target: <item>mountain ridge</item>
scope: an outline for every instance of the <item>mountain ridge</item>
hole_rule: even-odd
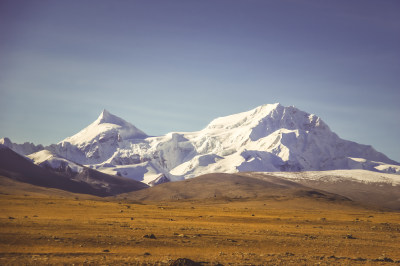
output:
[[[151,137],[131,124],[104,109],[96,120],[76,134],[58,143],[42,148],[71,161],[110,174],[125,176],[148,184],[163,175],[166,180],[176,181],[214,172],[234,173],[247,171],[264,172],[291,171],[313,171],[343,169],[362,169],[380,172],[400,173],[400,164],[377,151],[371,146],[341,139],[320,117],[300,110],[293,106],[286,107],[278,103],[263,105],[244,112],[214,119],[203,130],[192,132],[172,132],[162,136]]]

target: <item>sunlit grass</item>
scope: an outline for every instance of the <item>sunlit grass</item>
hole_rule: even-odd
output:
[[[286,201],[267,200],[263,201],[211,202],[171,202],[142,204],[125,201],[113,201],[50,197],[6,196],[2,195],[0,206],[0,263],[85,263],[134,263],[145,262],[166,264],[180,257],[186,257],[196,261],[212,264],[252,264],[281,263],[289,264],[323,262],[350,263],[376,262],[389,258],[394,261],[400,260],[400,214],[367,210],[346,205],[336,205],[332,203],[301,199]],[[154,234],[155,239],[143,236]]]

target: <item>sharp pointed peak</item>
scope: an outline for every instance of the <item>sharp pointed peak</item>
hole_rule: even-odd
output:
[[[63,140],[59,143],[68,142],[74,145],[79,145],[84,144],[91,143],[95,140],[98,140],[101,135],[108,132],[118,132],[119,136],[124,139],[144,138],[148,136],[142,131],[130,123],[119,117],[111,113],[104,108],[96,120],[88,126],[76,134]]]
[[[106,123],[122,125],[122,124],[126,124],[127,122],[121,118],[111,113],[106,109],[103,109],[96,121],[99,124]]]
[[[111,114],[108,110],[104,108],[102,111],[102,114]]]
[[[110,124],[114,124],[122,126],[126,124],[127,124],[127,122],[121,118],[110,113],[108,110],[105,109],[104,108],[98,117],[93,123],[96,124],[104,124],[106,123]]]
[[[97,119],[93,124],[97,125],[104,124],[111,124],[121,126],[121,127],[134,129],[138,136],[139,135],[147,136],[144,132],[138,129],[133,125],[125,120],[111,113],[106,109],[104,108],[101,113]]]
[[[108,110],[104,108],[101,112],[99,116],[99,118],[102,118],[112,115]]]
[[[5,137],[0,139],[0,144],[3,144],[7,146],[12,146],[12,142],[11,141],[8,137]]]

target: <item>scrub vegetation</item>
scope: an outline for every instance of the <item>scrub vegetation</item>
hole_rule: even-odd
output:
[[[336,201],[311,197],[299,197],[295,198],[279,197],[259,199],[215,199],[142,202],[127,198],[104,198],[64,193],[60,196],[56,196],[57,189],[41,189],[35,193],[33,186],[23,191],[10,190],[8,194],[1,189],[0,202],[0,265],[15,264],[145,264],[169,265],[181,257],[206,265],[227,265],[274,264],[291,265],[323,263],[328,265],[382,264],[400,263],[400,213],[381,211],[358,206],[353,203],[345,201]]]

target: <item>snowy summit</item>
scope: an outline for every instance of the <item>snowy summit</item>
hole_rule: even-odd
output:
[[[361,169],[389,173],[400,173],[400,165],[369,146],[341,139],[317,116],[300,110],[292,106],[286,107],[277,103],[263,105],[245,112],[215,119],[202,130],[194,132],[173,132],[159,137],[150,137],[128,122],[104,110],[96,120],[78,133],[58,143],[45,148],[50,151],[52,155],[108,173],[128,177],[148,184],[185,179],[208,173],[219,172],[231,173],[246,171],[269,172],[339,170],[337,169]],[[39,156],[30,155],[31,159]],[[39,160],[42,165],[43,160]]]
[[[120,140],[125,139],[144,138],[148,136],[145,133],[126,121],[110,113],[104,109],[96,120],[90,125],[73,136],[69,137],[61,142],[68,142],[74,145],[80,146],[89,144],[95,142],[93,141],[104,142],[108,140],[116,138],[117,141],[122,141]]]

